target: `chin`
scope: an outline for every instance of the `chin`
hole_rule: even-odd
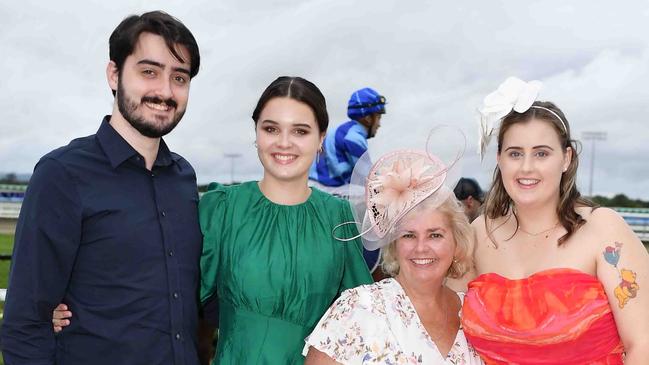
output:
[[[536,194],[533,196],[521,196],[511,197],[515,205],[520,207],[533,206],[538,206],[554,201],[551,196]]]
[[[308,178],[308,174],[291,171],[285,171],[269,170],[268,172],[270,176],[279,181],[288,182],[293,182],[302,180],[306,181]]]

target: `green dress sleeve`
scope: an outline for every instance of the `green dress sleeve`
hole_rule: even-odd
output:
[[[221,245],[222,230],[226,225],[225,218],[227,206],[226,191],[224,187],[212,183],[208,192],[203,195],[199,203],[199,218],[201,229],[203,236],[203,245],[200,263],[201,274],[200,297],[201,302],[203,303],[215,294]]]
[[[362,242],[360,238],[347,242],[339,242],[345,246],[345,254],[344,271],[338,292],[339,293],[347,289],[366,284],[371,284],[373,280],[362,254]],[[342,211],[340,215],[342,218],[342,222],[353,222],[354,220],[349,203],[346,200],[342,205]],[[342,227],[344,237],[350,237],[359,235],[355,224],[349,224]]]

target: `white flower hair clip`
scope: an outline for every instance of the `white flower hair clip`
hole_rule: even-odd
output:
[[[526,82],[515,77],[508,77],[496,90],[485,97],[482,106],[479,110],[480,116],[480,121],[479,152],[481,159],[483,158],[487,147],[494,133],[497,128],[497,124],[512,111],[523,113],[532,107],[545,110],[554,115],[562,124],[564,131],[567,131],[566,126],[562,118],[555,112],[545,107],[532,105],[537,99],[540,90],[542,86],[542,82],[537,80]]]

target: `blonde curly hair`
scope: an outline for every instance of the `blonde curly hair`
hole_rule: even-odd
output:
[[[462,205],[451,193],[448,198],[440,205],[434,209],[445,215],[449,220],[456,244],[454,259],[447,272],[447,277],[456,279],[462,277],[471,267],[473,261],[471,256],[473,235],[471,227]],[[398,274],[400,269],[396,253],[396,240],[394,240],[382,250],[382,259],[381,268],[387,274],[394,277]],[[406,221],[423,212],[431,209],[431,205],[432,199],[427,199],[419,204],[404,217],[401,221]]]

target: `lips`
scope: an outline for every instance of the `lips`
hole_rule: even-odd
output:
[[[437,262],[438,260],[439,262],[439,258],[419,258],[417,259],[410,259],[410,261],[416,265],[420,266],[424,266],[432,264]]]
[[[537,179],[527,178],[518,178],[520,179],[516,179],[517,184],[523,188],[532,188],[536,186],[542,180]]]
[[[171,107],[165,103],[159,103],[161,104],[150,102],[145,102],[144,105],[145,105],[149,108],[154,110],[167,112],[168,111],[172,109],[172,107]]]
[[[146,96],[142,98],[141,102],[148,108],[156,111],[167,112],[177,107],[177,102],[173,98],[163,99],[156,97]]]
[[[281,164],[289,164],[293,162],[297,159],[298,156],[293,154],[287,154],[273,153],[271,155],[275,161]]]

